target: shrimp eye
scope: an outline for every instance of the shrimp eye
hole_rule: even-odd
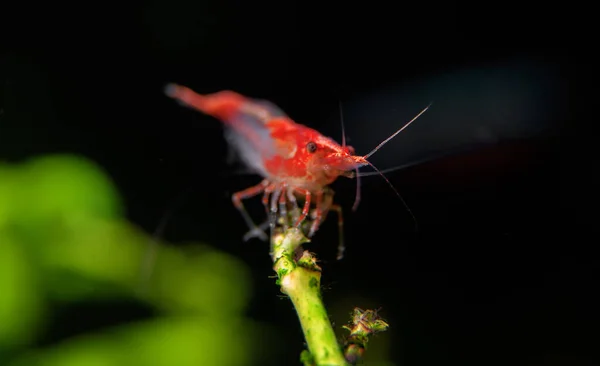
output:
[[[306,146],[308,152],[310,153],[314,153],[317,149],[317,145],[313,142],[311,140]]]

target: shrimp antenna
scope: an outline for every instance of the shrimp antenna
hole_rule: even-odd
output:
[[[461,154],[467,153],[471,153],[473,151],[479,146],[484,147],[481,145],[477,144],[475,145],[470,145],[466,147],[462,147],[450,150],[451,151],[445,151],[441,153],[431,154],[423,158],[411,161],[407,163],[402,164],[392,167],[380,170],[381,173],[388,173],[408,168],[414,166],[419,165],[433,161],[435,161],[453,156],[457,156]],[[379,175],[379,172],[375,171],[368,172],[361,172],[358,174],[362,177],[369,176]]]
[[[352,211],[356,211],[358,207],[358,205],[360,201],[360,179],[358,167],[355,168],[356,176],[356,187],[355,200],[352,207]],[[342,146],[345,147],[346,145],[346,137],[344,124],[343,113],[342,102],[340,98],[338,102],[339,106],[340,116],[340,118],[342,134]]]
[[[355,168],[356,176],[356,188],[355,199],[354,203],[352,207],[352,211],[356,211],[358,207],[358,205],[360,201],[360,177],[358,167]]]
[[[380,171],[364,172],[360,172],[356,174],[356,177],[364,177],[369,176],[380,175],[380,173],[388,173],[403,169],[410,166],[414,165],[416,164],[411,163],[410,164],[406,164],[394,167],[384,169]]]
[[[417,220],[414,214],[404,199],[393,185],[384,174],[371,163],[367,161],[368,165],[372,167],[374,170],[378,172],[380,176],[384,178],[384,179],[392,189],[397,196],[399,197],[403,204],[406,209],[412,218],[412,219],[414,223],[415,231],[418,231],[419,229]]]
[[[425,108],[411,120],[382,142],[370,152],[366,155],[365,154],[364,158],[367,159],[371,156],[383,146],[401,132],[416,120],[425,112],[429,109],[432,104],[431,102],[426,108]]]
[[[339,106],[340,118],[341,127],[342,137],[342,146],[345,147],[346,145],[346,138],[344,122],[343,115],[343,113],[342,102],[340,98],[338,101]]]

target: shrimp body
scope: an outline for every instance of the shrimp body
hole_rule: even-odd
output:
[[[368,164],[362,156],[353,156],[354,150],[351,146],[343,146],[315,130],[295,122],[274,105],[266,101],[247,98],[232,91],[223,91],[202,96],[185,87],[171,84],[167,88],[167,94],[184,104],[221,120],[226,127],[226,137],[233,147],[237,149],[246,164],[267,179],[273,182],[284,183],[316,193],[334,181],[341,175],[358,167]]]
[[[313,235],[322,220],[323,214],[333,207],[326,187],[340,176],[352,177],[352,171],[361,166],[369,164],[364,157],[354,155],[354,149],[350,146],[343,146],[315,130],[294,121],[275,105],[267,101],[248,98],[232,91],[221,91],[213,94],[201,95],[184,86],[169,84],[165,90],[166,94],[183,104],[220,120],[225,125],[225,136],[228,141],[237,151],[247,166],[263,177],[263,181],[258,185],[234,194],[232,199],[237,208],[241,211],[251,230],[247,237],[256,235],[266,240],[266,235],[252,221],[241,204],[241,200],[264,192],[263,203],[270,206],[269,212],[276,214],[278,210],[285,211],[287,202],[295,203],[295,195],[304,195],[304,205],[301,215],[297,218],[295,226],[299,226],[309,213],[311,197],[315,197],[316,208],[309,236]]]

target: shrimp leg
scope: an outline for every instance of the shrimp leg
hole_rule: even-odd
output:
[[[292,222],[298,218],[300,214],[300,211],[297,200],[294,194],[294,189],[290,187],[287,191],[287,199],[290,204],[292,208],[290,212],[291,214]]]
[[[253,237],[257,237],[265,242],[268,239],[266,233],[258,227],[256,225],[250,217],[243,204],[242,200],[255,196],[266,190],[270,184],[268,180],[263,180],[262,182],[255,186],[250,187],[241,191],[237,192],[232,195],[232,200],[234,205],[238,210],[241,214],[244,220],[250,229],[250,231],[244,236],[244,240],[248,241],[247,240]]]
[[[341,260],[343,258],[345,249],[343,231],[343,215],[341,206],[340,206],[336,204],[332,204],[329,209],[337,212],[338,219],[339,241],[338,245],[338,249],[337,260]]]
[[[312,237],[317,230],[322,220],[323,214],[323,197],[324,191],[322,190],[318,191],[315,198],[316,208],[314,212],[314,219],[309,232],[308,237]]]
[[[279,211],[280,215],[283,219],[283,223],[282,223],[284,230],[288,230],[288,216],[287,207],[286,196],[288,192],[287,184],[283,184],[283,191],[279,198]]]
[[[282,185],[279,185],[274,188],[270,203],[270,210],[268,213],[271,229],[275,227],[277,219],[278,206],[278,202],[284,188]]]
[[[339,238],[337,260],[341,260],[343,258],[343,254],[345,250],[343,231],[343,215],[341,206],[332,203],[334,191],[330,190],[323,190],[316,196],[316,207],[311,216],[313,220],[309,234],[310,238],[318,230],[319,226],[323,219],[331,210],[336,211],[338,218],[338,224]]]
[[[270,228],[271,242],[273,241],[273,236],[274,232],[277,222],[277,218],[278,200],[282,193],[283,185],[279,184],[275,186],[272,196],[271,194],[270,209],[268,213],[268,219]]]
[[[300,216],[297,220],[294,226],[298,228],[303,221],[304,221],[307,216],[309,212],[311,200],[311,193],[307,189],[299,188],[295,188],[295,191],[305,196],[305,200],[301,215]]]

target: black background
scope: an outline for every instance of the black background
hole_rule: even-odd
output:
[[[260,177],[236,174],[238,167],[226,164],[227,148],[218,122],[176,105],[161,93],[165,82],[176,81],[203,93],[226,89],[274,101],[296,120],[339,138],[338,100],[350,100],[395,83],[418,80],[459,68],[464,70],[514,59],[551,63],[557,69],[562,95],[560,111],[551,122],[553,133],[522,141],[505,141],[464,154],[440,158],[387,175],[417,217],[420,231],[415,231],[411,216],[382,179],[375,177],[363,179],[363,200],[356,213],[350,213],[355,182],[342,179],[334,184],[336,199],[345,208],[347,256],[342,262],[335,262],[336,227],[329,218],[310,245],[323,261],[326,304],[352,294],[383,307],[382,313],[392,326],[392,359],[398,364],[593,365],[596,358],[598,319],[595,243],[592,133],[585,128],[594,117],[583,112],[583,97],[593,97],[589,73],[592,63],[577,52],[586,47],[586,22],[566,8],[509,3],[275,2],[159,0],[122,3],[50,3],[26,9],[8,9],[4,33],[9,47],[2,52],[1,159],[15,162],[43,153],[80,153],[99,163],[115,181],[123,196],[129,219],[151,233],[178,197],[186,192],[161,236],[174,243],[203,241],[242,258],[253,270],[255,294],[248,312],[254,318],[276,325],[290,347],[276,357],[275,364],[296,364],[304,341],[292,307],[278,296],[265,243],[240,241],[246,227],[230,202],[230,194],[258,182]],[[66,327],[64,320],[48,337],[48,343],[87,328],[138,315],[138,311],[113,304],[106,308],[90,305],[89,319]],[[347,132],[353,141],[360,141],[360,130],[348,115]],[[415,104],[400,117],[407,120],[424,106]],[[260,204],[255,200],[251,211],[262,214]],[[391,131],[389,127],[380,132],[382,141]],[[340,324],[346,315],[334,316]]]

